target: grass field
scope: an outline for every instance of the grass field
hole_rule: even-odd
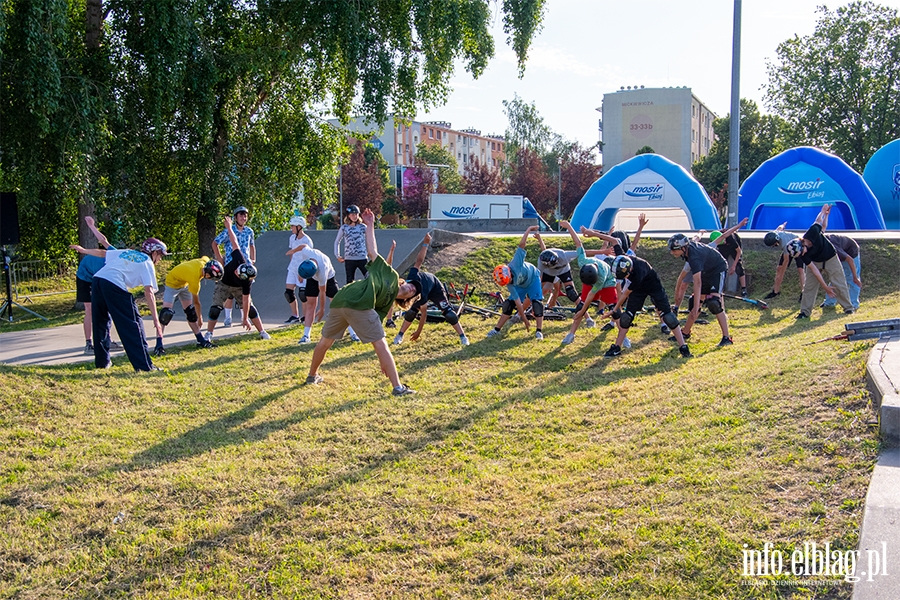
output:
[[[0,590],[1,598],[381,598],[385,597],[598,598],[849,598],[852,587],[838,578],[823,586],[758,586],[772,578],[743,577],[742,551],[771,543],[787,553],[809,541],[855,550],[865,492],[880,445],[863,373],[871,341],[804,344],[842,332],[844,323],[900,316],[899,245],[872,241],[863,253],[863,307],[856,316],[815,309],[812,320],[797,324],[797,276],[789,272],[784,292],[765,312],[739,302],[727,302],[736,345],[720,349],[717,325],[695,326],[690,360],[681,359],[649,315],[641,316],[630,334],[635,348],[612,360],[600,357],[615,335],[582,328],[571,346],[559,346],[569,322],[545,322],[543,344],[516,325],[498,339],[483,338],[493,323],[469,314],[461,320],[473,343],[463,349],[447,324],[428,324],[421,340],[394,349],[401,376],[419,394],[395,400],[369,346],[338,342],[324,361],[322,386],[303,386],[313,346],[297,346],[298,329],[275,332],[270,343],[248,337],[225,340],[210,352],[178,347],[156,361],[165,371],[135,376],[121,357],[109,372],[83,366],[0,367],[3,407],[0,417]],[[497,240],[442,277],[488,289],[485,267],[510,256],[514,241]],[[774,271],[775,253],[747,252],[756,298],[766,293]],[[649,239],[640,252],[660,270],[670,287],[681,264]]]

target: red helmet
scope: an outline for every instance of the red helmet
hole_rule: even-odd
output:
[[[160,251],[164,255],[168,255],[166,244],[156,238],[151,237],[146,239],[141,246],[141,251],[148,255],[151,255],[153,251]]]
[[[495,283],[499,286],[509,285],[512,280],[512,273],[507,265],[498,265],[493,272],[493,278]]]
[[[219,280],[223,277],[224,269],[222,265],[219,261],[215,260],[210,260],[204,265],[203,270],[204,274],[209,276],[212,280]]]

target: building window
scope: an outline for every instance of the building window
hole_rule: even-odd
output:
[[[692,117],[695,117],[696,115],[696,105],[692,105]]]
[[[402,154],[403,152],[403,146],[402,144],[398,144],[398,146],[397,150],[398,154]]]
[[[408,152],[409,152],[409,146],[407,143],[405,146],[405,151]]]

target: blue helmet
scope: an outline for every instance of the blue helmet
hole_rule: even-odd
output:
[[[315,262],[311,260],[304,260],[298,267],[298,274],[300,278],[307,279],[312,277],[318,272],[318,268]]]

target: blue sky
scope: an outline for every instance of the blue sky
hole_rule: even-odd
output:
[[[460,67],[451,80],[454,91],[445,106],[417,115],[416,120],[449,120],[455,129],[474,127],[484,134],[503,133],[507,124],[501,103],[517,94],[527,103],[533,102],[549,127],[565,137],[589,146],[597,141],[597,123],[603,94],[631,85],[650,87],[686,86],[719,116],[725,116],[730,110],[731,63],[733,0],[643,0],[636,2],[617,0],[549,0],[543,28],[534,39],[524,77],[518,80],[514,54],[506,44],[499,18],[494,27],[496,54],[483,75],[476,81]],[[742,0],[741,97],[755,100],[765,113],[763,85],[767,83],[766,62],[775,60],[777,44],[796,35],[803,37],[811,34],[820,15],[815,9],[826,0]],[[881,0],[880,4],[900,9],[900,0]],[[831,11],[850,2],[843,0],[826,4]]]

